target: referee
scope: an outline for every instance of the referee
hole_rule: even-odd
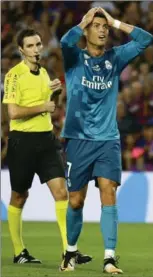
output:
[[[47,183],[55,202],[56,215],[62,238],[64,251],[67,245],[66,230],[67,193],[65,185],[65,174],[62,160],[56,145],[56,140],[52,131],[53,127],[50,114],[54,112],[55,108],[55,102],[50,100],[52,93],[61,90],[61,82],[57,79],[51,82],[46,70],[40,66],[40,54],[43,47],[41,37],[39,33],[32,29],[25,29],[17,36],[17,41],[19,49],[23,56],[23,61],[16,65],[6,74],[4,87],[5,91],[4,95],[3,102],[8,105],[8,112],[10,120],[10,130],[8,142],[8,165],[10,174],[11,188],[12,189],[10,203],[8,209],[8,222],[15,253],[13,263],[41,263],[41,261],[30,255],[23,242],[22,237],[22,220],[21,216],[24,205],[28,197],[28,190],[31,188],[34,175],[37,172],[41,183]],[[89,256],[83,255],[78,250],[76,257],[79,263],[84,263],[91,259]],[[40,205],[44,206],[43,199]]]

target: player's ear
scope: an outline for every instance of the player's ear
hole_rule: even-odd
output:
[[[107,33],[109,36],[110,27],[107,23]]]
[[[24,54],[23,50],[19,45],[19,50],[21,54]]]
[[[41,50],[42,50],[44,46],[41,41]]]

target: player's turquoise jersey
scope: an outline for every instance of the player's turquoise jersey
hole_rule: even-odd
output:
[[[114,47],[106,52],[100,57],[93,57],[85,50],[78,48],[76,44],[77,44],[83,34],[82,28],[75,26],[62,37],[61,42],[62,49],[64,60],[67,97],[67,103],[65,123],[61,135],[66,138],[83,139],[98,141],[119,139],[119,133],[116,120],[116,112],[119,81],[120,74],[129,62],[137,56],[148,46],[153,42],[153,36],[149,33],[139,28],[135,27],[130,36],[133,40],[126,44],[118,47]]]

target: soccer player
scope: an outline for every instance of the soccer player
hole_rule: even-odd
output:
[[[21,215],[23,208],[28,196],[28,191],[31,187],[34,174],[37,173],[40,179],[41,183],[47,183],[49,189],[55,201],[56,215],[62,238],[64,251],[66,250],[67,243],[66,230],[67,193],[65,185],[65,174],[62,160],[59,152],[57,148],[57,142],[52,131],[53,127],[51,120],[50,114],[54,112],[55,108],[55,102],[50,100],[51,95],[61,89],[61,82],[57,79],[51,82],[45,69],[40,66],[40,55],[43,47],[41,37],[39,33],[32,29],[23,29],[17,38],[17,42],[24,59],[20,63],[15,66],[6,74],[4,87],[5,91],[3,102],[8,104],[8,112],[10,119],[10,130],[8,142],[8,163],[10,175],[11,187],[12,190],[10,204],[8,208],[8,221],[11,237],[14,247],[15,254],[13,263],[41,263],[40,260],[36,259],[30,255],[23,242],[22,237],[22,224]],[[83,255],[78,251],[76,255],[76,261],[79,263],[85,263],[91,260],[90,256]],[[41,205],[43,205],[43,198]]]
[[[67,104],[66,117],[62,135],[67,141],[66,151],[68,170],[68,178],[69,202],[67,214],[67,233],[68,245],[66,254],[61,265],[61,270],[65,271],[74,270],[75,262],[73,258],[77,249],[77,241],[80,234],[83,222],[82,213],[87,190],[88,183],[91,179],[95,179],[100,192],[101,206],[101,213],[100,226],[103,237],[105,250],[104,255],[104,272],[117,274],[122,273],[121,269],[117,267],[117,261],[115,255],[115,250],[117,242],[117,223],[116,190],[121,181],[121,154],[119,134],[116,121],[116,106],[120,73],[132,59],[141,54],[146,47],[151,44],[153,40],[153,36],[147,32],[139,28],[121,22],[113,18],[103,8],[93,8],[84,16],[80,24],[74,27],[63,36],[61,40],[61,44],[64,60],[67,95]],[[107,50],[105,48],[107,41],[110,27],[116,28],[131,36],[132,41],[124,45]],[[86,49],[80,49],[77,45],[82,35],[86,37]]]

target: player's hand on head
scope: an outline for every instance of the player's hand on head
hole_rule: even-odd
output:
[[[56,107],[55,102],[53,101],[49,101],[44,103],[45,111],[51,113],[53,113],[55,111]]]
[[[53,91],[61,90],[62,89],[62,85],[60,80],[58,79],[54,79],[54,80],[50,82],[49,86],[52,91],[55,92]]]
[[[96,12],[98,11],[98,8],[93,8],[91,9],[84,15],[80,24],[79,25],[84,28],[89,25],[92,21]]]
[[[113,26],[115,19],[107,12],[103,9],[104,8],[99,7],[97,12],[99,12],[103,14],[106,18],[108,22],[108,24],[109,26]]]

